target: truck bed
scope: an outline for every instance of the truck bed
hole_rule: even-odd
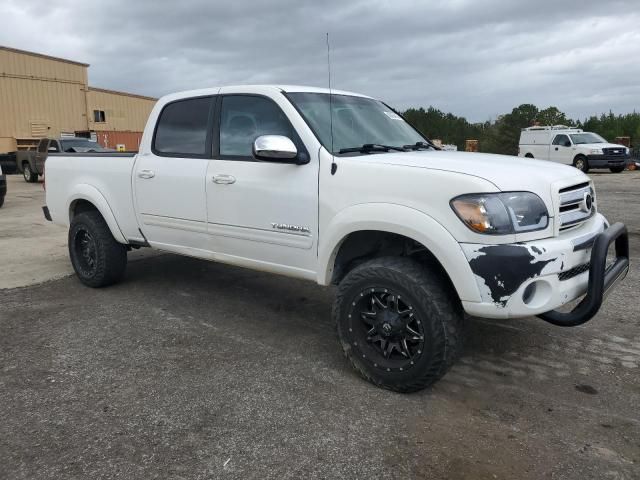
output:
[[[98,207],[108,208],[116,215],[118,228],[125,238],[136,238],[140,237],[134,209],[131,179],[136,157],[136,153],[120,152],[104,152],[102,153],[53,153],[48,156],[45,165],[45,176],[47,195],[47,204],[53,220],[68,225],[70,221],[69,214],[71,205],[76,201],[96,196],[96,189],[99,193],[98,196],[104,199],[104,204]]]

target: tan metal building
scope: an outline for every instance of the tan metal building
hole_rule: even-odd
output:
[[[88,64],[31,52],[0,46],[0,154],[31,147],[41,137],[56,137],[66,134],[97,138],[102,143],[112,141],[107,146],[114,148],[119,144],[130,150],[137,149],[147,118],[157,99],[150,97],[90,87],[88,83]]]

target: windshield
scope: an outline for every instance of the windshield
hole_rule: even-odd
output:
[[[575,134],[571,134],[570,136],[574,144],[581,144],[602,143],[606,143],[606,140],[594,133],[586,132],[588,133]]]
[[[342,150],[357,148],[367,144],[401,147],[426,141],[427,140],[382,102],[373,99],[346,95],[331,95],[324,93],[313,93],[301,92],[286,94],[293,104],[297,107],[308,124],[323,145],[329,152],[338,153]],[[329,109],[331,103],[334,118],[330,118]],[[333,143],[331,137],[331,122],[333,122]]]
[[[75,148],[101,150],[104,148],[97,143],[89,140],[81,139],[73,139],[69,140],[60,140],[63,150],[67,151],[68,149]]]

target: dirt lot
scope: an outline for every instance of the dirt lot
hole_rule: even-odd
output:
[[[597,317],[585,326],[563,330],[538,320],[498,321],[469,319],[466,355],[432,390],[405,396],[376,389],[358,378],[341,356],[330,317],[332,291],[304,282],[165,254],[130,263],[124,283],[103,290],[86,289],[72,276],[65,257],[65,231],[41,220],[42,188],[11,177],[6,205],[0,212],[1,288],[47,282],[0,292],[0,477],[14,479],[57,478],[272,478],[635,479],[640,478],[640,311],[637,304],[640,252],[640,172],[595,175],[601,211],[611,219],[627,222],[632,240],[632,270],[624,283],[614,291]]]

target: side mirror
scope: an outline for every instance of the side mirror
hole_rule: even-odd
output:
[[[285,136],[279,135],[262,135],[255,139],[253,146],[253,153],[255,158],[268,161],[281,161],[287,163],[296,163],[295,159],[298,155],[297,148],[291,139]]]

